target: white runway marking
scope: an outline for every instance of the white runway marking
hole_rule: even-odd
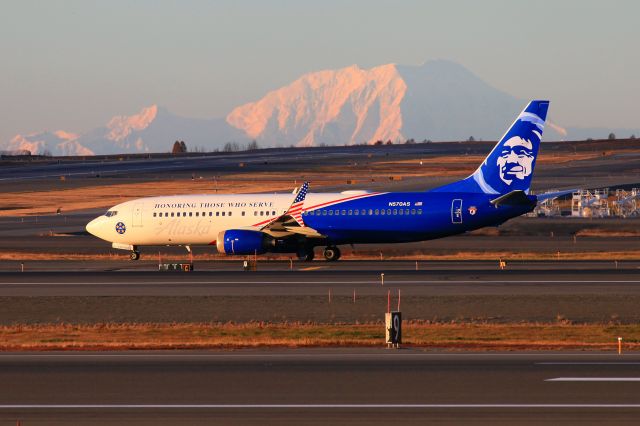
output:
[[[560,377],[556,378],[547,379],[544,381],[551,382],[640,382],[640,377]]]
[[[329,409],[494,409],[498,408],[507,409],[598,409],[627,408],[640,409],[640,404],[0,404],[0,410],[21,409],[105,409],[109,410],[126,409],[320,409],[324,410]]]
[[[578,366],[583,365],[587,366],[592,365],[619,365],[623,366],[628,365],[640,365],[640,362],[537,362],[536,365],[574,365]]]
[[[379,278],[373,278],[370,280],[348,281],[305,281],[301,280],[283,281],[177,281],[138,281],[134,282],[128,281],[93,282],[89,283],[79,282],[70,283],[54,282],[8,282],[0,283],[0,286],[15,286],[19,285],[30,286],[62,286],[77,285],[86,286],[109,285],[117,286],[124,285],[139,285],[143,284],[154,285],[169,285],[174,286],[194,284],[221,284],[225,285],[252,284],[269,284],[273,285],[286,284],[315,284],[319,285],[338,284],[380,284]],[[385,280],[386,285],[411,284],[489,284],[493,285],[508,284],[640,284],[640,280],[505,280],[501,281],[491,280],[411,280],[401,281]]]

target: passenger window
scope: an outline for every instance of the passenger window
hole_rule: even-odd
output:
[[[153,215],[153,217],[156,217],[156,212],[154,212]]]
[[[220,214],[220,212],[218,211],[216,211],[216,216],[219,216]]]
[[[387,209],[387,215],[391,215],[391,209]]]
[[[273,210],[272,215],[276,215],[276,212],[274,211]]]
[[[368,212],[369,215],[373,215],[373,210],[371,209],[369,209]]]
[[[393,209],[393,215],[397,215],[397,209]]]
[[[229,211],[228,216],[231,216],[232,214],[232,212],[230,212]]]
[[[254,211],[254,216],[257,216],[258,214],[258,212],[256,211]]]
[[[346,210],[342,210],[341,213],[342,215],[346,215]]]
[[[212,212],[210,210],[209,215],[210,218],[212,216]]]
[[[350,209],[348,212],[348,215],[352,215],[353,213],[352,209],[351,211]]]
[[[333,210],[329,210],[329,215],[333,215]]]
[[[271,212],[267,211],[265,212],[266,216],[269,216],[271,214],[269,213]]]
[[[244,216],[245,216],[245,211],[242,211],[241,215]]]
[[[359,215],[359,210],[354,210],[354,214],[357,215]]]
[[[171,212],[170,215],[172,217],[174,217],[174,212]]]
[[[379,209],[375,209],[374,213],[375,215],[379,215]]]
[[[193,212],[189,212],[189,217],[192,217]]]
[[[260,216],[264,216],[264,211],[260,211]]]
[[[405,215],[409,215],[409,209],[405,209]]]
[[[421,215],[422,213],[422,209],[418,209],[417,212],[418,215]]]
[[[411,209],[411,214],[414,215],[415,215],[416,211],[415,209]]]
[[[223,210],[221,213],[222,216],[225,216],[225,212]]]
[[[165,217],[168,217],[168,212],[165,212]]]
[[[199,217],[199,212],[196,212],[196,217]]]
[[[400,214],[398,215],[403,215],[404,211],[403,209],[399,209],[398,213]]]
[[[381,215],[385,215],[385,211],[383,208],[380,212]]]
[[[327,210],[323,210],[322,212],[323,213],[321,214],[326,216],[327,214]]]

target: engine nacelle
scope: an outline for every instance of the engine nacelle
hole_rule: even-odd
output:
[[[218,252],[230,255],[240,255],[263,254],[267,252],[269,240],[268,236],[258,231],[231,229],[219,233],[217,238],[216,245]]]

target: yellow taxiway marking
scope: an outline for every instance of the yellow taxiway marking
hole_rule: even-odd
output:
[[[314,267],[301,268],[300,271],[310,271],[315,270],[328,268],[325,266],[312,266]]]

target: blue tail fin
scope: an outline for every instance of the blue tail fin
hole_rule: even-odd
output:
[[[438,192],[454,191],[463,192],[480,192],[488,194],[504,194],[516,190],[529,191],[533,173],[546,118],[549,102],[541,100],[533,100],[525,108],[476,171],[466,179],[435,189]]]

